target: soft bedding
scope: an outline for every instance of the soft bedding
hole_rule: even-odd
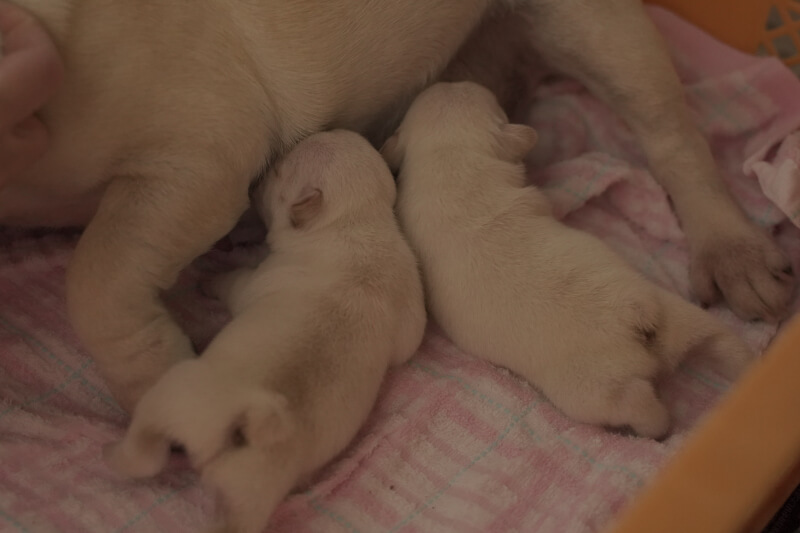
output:
[[[522,380],[457,350],[432,327],[416,358],[389,374],[372,417],[348,451],[278,508],[269,532],[519,532],[588,533],[602,530],[680,446],[686,436],[730,386],[699,359],[689,361],[663,385],[663,396],[675,416],[674,434],[663,443],[640,439],[570,422]],[[146,483],[116,478],[101,461],[101,446],[120,436],[127,418],[111,397],[67,323],[64,298],[64,273],[77,237],[69,232],[4,232],[0,236],[0,531],[27,533],[196,532],[213,513],[213,501],[199,486],[195,475],[178,459],[167,473]],[[537,90],[529,122],[539,130],[542,139],[531,157],[531,180],[545,189],[566,223],[599,236],[648,277],[689,298],[685,241],[665,196],[648,173],[644,159],[631,134],[611,111],[572,81],[548,78]],[[708,135],[725,180],[752,219],[775,234],[800,269],[800,230],[790,222],[798,219],[791,179],[800,123],[800,83],[778,60],[745,56],[720,44],[660,8],[649,10],[670,45],[696,119]],[[212,266],[236,260],[237,250],[202,257],[166,297],[178,318],[202,347],[226,319],[222,307],[198,294],[195,281]],[[710,309],[737,330],[756,350],[762,350],[776,334],[776,326],[741,322],[722,306]]]

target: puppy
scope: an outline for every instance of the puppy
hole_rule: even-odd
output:
[[[480,52],[502,28],[504,17],[515,16],[513,47],[536,50],[544,59],[581,80],[630,124],[660,181],[671,196],[690,243],[694,288],[709,302],[718,296],[717,286],[739,315],[777,320],[786,313],[793,281],[786,257],[747,220],[723,188],[707,145],[693,124],[667,53],[638,0],[417,0],[373,1],[249,0],[178,2],[163,0],[15,0],[45,23],[64,57],[67,73],[61,92],[40,114],[51,134],[51,148],[34,167],[10,179],[0,193],[0,223],[19,225],[87,225],[67,273],[67,310],[75,330],[123,407],[132,408],[140,396],[172,364],[194,356],[190,341],[168,313],[159,297],[184,267],[225,235],[247,206],[249,185],[272,161],[310,133],[338,126],[378,137],[419,91],[436,79],[469,40],[449,76],[502,77],[493,56]]]
[[[515,371],[537,387],[567,415],[580,422],[630,428],[641,436],[659,438],[667,435],[670,416],[655,392],[654,379],[661,373],[673,370],[689,352],[700,349],[718,357],[733,374],[751,358],[748,348],[707,313],[645,279],[595,237],[569,228],[553,218],[546,197],[534,187],[526,186],[523,159],[536,142],[536,132],[527,126],[511,125],[493,95],[478,84],[464,83],[434,85],[416,99],[395,136],[388,140],[382,152],[393,167],[399,169],[397,211],[403,227],[421,262],[429,312],[456,344],[467,351]]]
[[[132,424],[123,440],[107,449],[106,457],[111,467],[124,474],[137,477],[156,475],[165,465],[171,440],[183,443],[194,466],[202,472],[203,480],[220,493],[228,531],[259,533],[275,507],[296,484],[341,452],[352,439],[371,410],[387,367],[407,361],[421,343],[426,321],[423,292],[415,258],[398,227],[394,214],[395,190],[390,171],[378,153],[364,139],[349,131],[316,134],[298,145],[268,177],[261,205],[268,221],[270,254],[257,269],[232,272],[213,283],[210,290],[227,301],[234,317],[199,359],[182,362],[170,369],[142,399],[134,413]]]

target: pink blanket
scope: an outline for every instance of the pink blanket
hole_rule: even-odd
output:
[[[374,414],[350,449],[320,475],[313,486],[289,498],[277,511],[270,532],[494,532],[509,531],[571,533],[600,531],[677,450],[688,432],[730,385],[696,361],[687,362],[665,386],[664,396],[676,418],[676,433],[663,443],[623,436],[568,421],[522,380],[462,353],[432,330],[416,358],[389,375]],[[76,238],[71,234],[0,234],[0,530],[27,533],[139,532],[196,532],[211,514],[211,502],[189,470],[175,468],[151,482],[132,482],[116,478],[101,462],[101,445],[120,436],[126,420],[72,333],[65,318],[64,273]],[[646,275],[688,297],[687,258],[684,239],[665,197],[649,175],[640,152],[628,131],[611,112],[576,84],[556,80],[540,88],[531,119],[543,138],[535,157],[533,179],[544,186],[568,223],[600,236]],[[708,134],[726,181],[754,220],[774,230],[793,258],[800,258],[800,233],[762,192],[755,171],[769,184],[769,174],[788,160],[792,148],[776,149],[800,124],[800,83],[775,59],[755,59],[729,50],[661,9],[650,11],[670,43],[698,122]],[[194,291],[192,271],[169,296],[178,317],[202,344],[221,323],[225,314]],[[756,348],[764,348],[777,331],[772,326],[739,322],[724,308],[712,310],[733,326]]]

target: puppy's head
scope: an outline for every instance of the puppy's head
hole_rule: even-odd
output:
[[[461,146],[467,150],[491,153],[497,157],[512,162],[520,162],[534,146],[538,138],[534,129],[525,125],[509,124],[507,116],[492,93],[482,86],[471,82],[437,83],[420,94],[413,102],[396,133],[388,139],[382,148],[381,153],[393,171],[398,171],[406,157],[412,157],[417,151],[444,145]]]
[[[167,462],[171,443],[178,443],[184,446],[193,466],[201,470],[228,456],[243,453],[249,449],[262,449],[274,443],[287,439],[294,429],[285,397],[260,388],[253,384],[238,382],[221,374],[202,359],[180,362],[167,372],[142,398],[134,411],[131,423],[122,440],[104,448],[104,457],[108,465],[119,474],[137,478],[154,476],[164,468]]]
[[[362,136],[341,129],[312,135],[300,143],[271,169],[266,178],[263,186],[257,194],[262,215],[271,229],[281,228],[306,229],[326,220],[334,219],[355,205],[365,203],[393,205],[396,193],[391,173],[378,152]]]

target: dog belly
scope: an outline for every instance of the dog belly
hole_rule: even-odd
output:
[[[275,30],[270,48],[286,51],[281,56],[296,57],[290,50],[305,49],[298,63],[308,67],[298,73],[294,65],[274,73],[282,78],[288,91],[278,96],[286,109],[296,109],[303,118],[324,128],[330,127],[354,130],[365,135],[372,140],[393,126],[416,95],[439,76],[495,0],[407,0],[386,4],[373,4],[369,2],[341,0],[329,3],[326,9],[337,12],[338,23],[317,20],[318,16],[308,23],[325,28],[316,35],[309,35],[307,31]],[[284,57],[275,57],[276,64],[286,63]]]

